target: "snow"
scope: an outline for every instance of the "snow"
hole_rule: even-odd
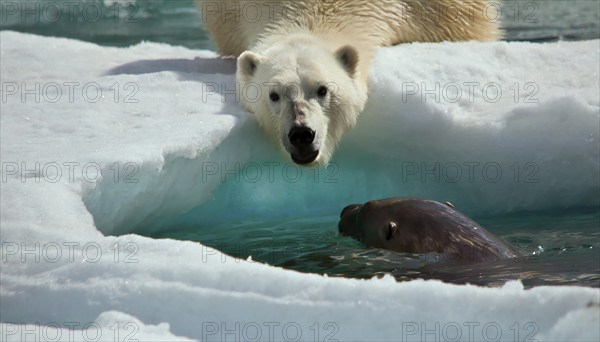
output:
[[[495,43],[412,44],[380,50],[371,72],[371,99],[355,130],[347,135],[328,170],[295,169],[266,139],[251,116],[241,110],[232,95],[235,61],[216,58],[215,53],[147,42],[127,48],[110,48],[82,42],[2,31],[0,35],[2,64],[1,153],[2,161],[0,307],[2,340],[93,340],[99,333],[101,340],[169,340],[186,338],[200,340],[423,340],[542,340],[599,340],[599,289],[576,287],[538,287],[525,291],[520,282],[510,282],[501,288],[450,285],[435,281],[396,282],[390,277],[367,280],[345,279],[293,272],[250,261],[237,260],[194,242],[152,239],[138,235],[178,225],[205,226],[230,220],[335,214],[347,203],[388,196],[418,196],[452,202],[463,211],[472,215],[599,204],[599,40],[545,44]],[[437,102],[431,94],[422,99],[423,87],[439,95]],[[492,91],[499,85],[503,94],[496,102]]]

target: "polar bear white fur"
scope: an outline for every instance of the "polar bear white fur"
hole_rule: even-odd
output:
[[[500,38],[500,30],[487,0],[227,0],[197,0],[204,26],[211,34],[221,54],[238,56],[237,87],[242,106],[254,114],[262,127],[290,156],[295,163],[311,166],[327,164],[344,133],[353,127],[367,100],[367,83],[368,69],[376,48],[408,42],[426,42],[472,40],[494,40]]]

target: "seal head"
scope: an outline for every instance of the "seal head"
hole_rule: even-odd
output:
[[[362,205],[358,204],[349,205],[342,210],[338,226],[341,234],[355,238],[370,247],[386,249],[399,252],[420,254],[431,253],[438,253],[446,255],[450,260],[471,261],[489,261],[515,257],[516,253],[506,244],[472,220],[454,209],[452,204],[414,198],[392,198],[382,200],[370,201]]]

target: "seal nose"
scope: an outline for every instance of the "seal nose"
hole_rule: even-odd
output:
[[[295,126],[289,131],[288,138],[291,144],[295,147],[301,149],[305,148],[311,145],[314,141],[316,132],[308,127],[306,126]]]

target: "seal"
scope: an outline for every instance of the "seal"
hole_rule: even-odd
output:
[[[439,253],[445,256],[451,261],[471,262],[492,261],[517,257],[516,253],[512,248],[465,215],[454,209],[453,204],[415,198],[391,198],[371,201],[364,204],[354,204],[346,206],[341,213],[338,226],[340,234],[355,238],[370,247],[379,248],[405,253],[423,254],[430,253]]]

